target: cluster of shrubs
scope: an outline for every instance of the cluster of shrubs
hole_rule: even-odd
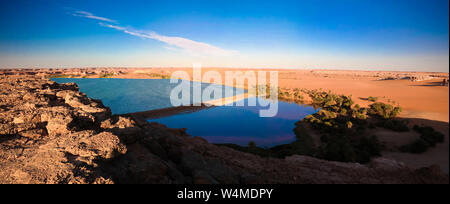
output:
[[[399,115],[402,110],[400,106],[394,107],[394,106],[390,104],[386,104],[381,102],[377,102],[370,105],[369,114],[373,115],[378,116],[384,119],[390,119],[394,118]]]
[[[383,147],[376,136],[367,137],[363,136],[358,138],[354,138],[344,135],[337,135],[332,137],[333,138],[319,147],[319,151],[317,157],[332,161],[351,162],[366,163],[370,162],[371,158],[381,156],[381,151]]]
[[[148,76],[156,78],[167,79],[171,78],[170,77],[170,76],[163,74],[155,73],[152,73],[148,74]]]
[[[409,130],[408,124],[407,126],[408,121],[404,120],[400,120],[388,119],[387,120],[383,120],[379,121],[376,125],[379,127],[383,127],[385,129],[394,130],[392,131],[401,132],[408,132]]]
[[[294,154],[314,156],[315,157],[333,161],[367,163],[372,158],[380,155],[383,146],[379,141],[376,136],[365,137],[364,133],[368,125],[367,119],[370,113],[369,108],[362,108],[353,102],[351,96],[338,95],[327,92],[314,90],[305,92],[313,98],[313,104],[321,108],[317,113],[308,116],[296,123],[296,127],[294,131],[298,140],[290,144],[282,145],[268,149],[264,154],[279,157],[289,156]],[[313,129],[320,133],[320,144],[316,145],[311,137],[304,128],[304,123],[310,124]]]
[[[375,102],[378,100],[378,97],[369,96],[367,99],[368,101]]]
[[[272,94],[276,91],[277,91],[277,97],[279,100],[299,103],[303,103],[305,98],[304,96],[309,92],[305,89],[294,88],[294,89],[283,88],[277,87],[274,89],[268,85],[259,85],[255,87],[256,89],[256,95],[261,97],[263,94],[266,98],[270,98]]]
[[[407,123],[393,119],[401,112],[401,108],[379,102],[371,104],[368,108],[363,108],[353,102],[351,96],[338,95],[327,92],[313,90],[307,93],[312,97],[313,101],[321,110],[314,114],[306,117],[297,123],[297,127],[302,125],[302,123],[308,123],[321,135],[320,144],[316,149],[314,156],[328,160],[336,161],[365,163],[369,162],[371,158],[380,156],[383,146],[376,136],[368,137],[364,136],[367,128],[374,125],[367,120],[370,117],[376,119],[382,127],[397,131],[408,131]]]
[[[367,117],[367,110],[358,106],[360,105],[353,105],[354,103],[350,96],[331,94],[332,93],[322,92],[313,91],[309,93],[311,95],[315,105],[321,108],[317,113],[308,116],[303,119],[302,122],[306,122],[312,125],[316,129],[323,133],[333,133],[337,132],[342,133],[348,133],[348,130],[356,126],[360,125]]]
[[[259,85],[255,87],[256,91],[255,95],[256,94],[258,96],[265,96],[266,98],[270,98],[272,93],[275,93],[273,92],[278,91],[278,96],[280,95],[279,92],[280,94],[280,89],[281,88],[277,87],[278,90],[273,90],[270,86],[269,84],[265,85]]]
[[[255,154],[265,157],[277,157],[282,158],[292,155],[306,155],[328,160],[333,161],[367,163],[371,158],[380,156],[383,146],[376,136],[367,137],[366,129],[371,128],[380,127],[399,132],[409,132],[408,121],[395,119],[402,111],[401,107],[379,102],[377,97],[369,97],[368,100],[374,102],[367,108],[361,107],[354,103],[351,96],[338,95],[318,90],[313,90],[295,89],[291,92],[280,88],[279,92],[282,97],[299,97],[303,94],[307,94],[312,98],[314,106],[321,109],[316,113],[308,116],[302,120],[297,122],[294,131],[297,138],[295,142],[270,148],[261,148],[252,143],[245,147],[229,144],[223,144],[238,150]],[[413,129],[421,134],[420,139],[408,145],[401,147],[402,151],[417,153],[424,152],[429,148],[444,140],[444,136],[440,133],[429,127],[421,127],[415,126]],[[304,127],[307,124],[320,134],[320,143],[316,144],[311,136]],[[269,86],[263,88],[269,89]]]
[[[50,78],[72,78],[79,77],[79,75],[67,75],[61,74],[63,75],[48,75],[45,77]]]
[[[400,147],[400,150],[404,152],[415,153],[421,153],[425,152],[431,147],[435,147],[437,143],[443,143],[444,141],[444,135],[441,133],[436,131],[431,127],[426,126],[422,127],[416,125],[412,128],[417,132],[420,133],[420,138],[419,138],[413,142],[407,145]]]
[[[112,73],[106,73],[102,74],[98,77],[101,78],[110,78],[114,76],[114,74]]]
[[[294,130],[297,140],[289,144],[280,145],[270,148],[265,148],[257,147],[252,141],[245,147],[233,144],[218,144],[221,146],[226,146],[241,151],[258,155],[264,157],[269,157],[284,158],[293,155],[305,155],[332,161],[368,163],[373,157],[380,156],[383,145],[378,140],[376,136],[355,138],[340,134],[330,137],[327,142],[322,142],[322,145],[316,146],[311,136],[301,126],[297,126]]]
[[[313,156],[332,161],[350,162],[367,163],[374,157],[380,156],[383,146],[376,136],[365,137],[363,132],[365,128],[365,125],[360,125],[355,128],[351,121],[347,121],[346,125],[341,127],[328,127],[328,131],[323,131],[323,129],[317,129],[320,133],[321,131],[320,144],[315,150]],[[296,134],[298,139],[299,137],[298,132]]]

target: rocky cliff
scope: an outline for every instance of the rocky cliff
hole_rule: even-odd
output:
[[[128,117],[110,115],[111,111],[99,101],[91,99],[79,91],[76,84],[60,84],[44,79],[27,76],[4,76],[0,77],[0,183],[448,183],[450,179],[435,166],[414,170],[396,161],[379,158],[366,165],[325,161],[305,156],[294,156],[284,159],[261,158],[257,156],[210,144],[202,138],[189,136],[183,129],[171,129],[156,123],[149,123]]]

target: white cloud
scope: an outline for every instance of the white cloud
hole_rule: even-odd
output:
[[[157,40],[164,43],[168,44],[172,48],[179,48],[193,55],[202,55],[225,56],[231,56],[239,54],[237,51],[224,49],[205,43],[199,42],[184,38],[180,37],[164,36],[152,31],[141,31],[133,29],[129,27],[125,27],[117,25],[113,25],[109,24],[110,23],[117,23],[116,21],[107,18],[96,16],[91,13],[84,11],[77,11],[72,14],[75,16],[99,20],[104,22],[99,22],[99,25],[121,31],[127,34],[143,38]],[[110,22],[108,23],[103,23],[105,22]]]
[[[85,18],[94,19],[107,22],[114,23],[118,23],[114,20],[110,20],[112,19],[96,16],[89,12],[83,11],[75,11],[72,15]]]

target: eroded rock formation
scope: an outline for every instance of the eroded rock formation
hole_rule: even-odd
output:
[[[210,144],[202,138],[189,136],[183,129],[171,129],[156,123],[149,123],[128,117],[110,115],[111,111],[100,102],[89,98],[79,91],[75,84],[58,84],[48,80],[35,77],[13,76],[2,75],[0,79],[0,183],[449,183],[448,176],[441,172],[437,166],[415,170],[395,161],[379,158],[367,165],[333,162],[326,161],[304,156],[293,156],[285,159],[265,158]]]

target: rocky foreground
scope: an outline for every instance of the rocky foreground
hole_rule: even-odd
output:
[[[379,158],[366,165],[325,161],[305,156],[294,156],[283,159],[262,158],[257,156],[210,144],[202,138],[189,136],[183,129],[171,129],[156,123],[150,123],[127,117],[111,115],[111,111],[99,101],[91,99],[79,91],[75,84],[60,84],[44,79],[27,76],[0,76],[0,183],[449,183],[449,177],[440,171],[438,166],[414,170],[397,161]]]

